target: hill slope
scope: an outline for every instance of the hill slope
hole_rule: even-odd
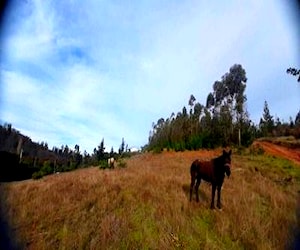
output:
[[[4,183],[0,184],[1,200],[1,213],[6,217],[18,245],[26,249],[176,249],[282,249],[288,244],[292,244],[297,221],[295,210],[299,184],[300,168],[292,162],[263,155],[233,155],[232,176],[225,180],[222,197],[224,207],[222,211],[209,209],[210,199],[210,185],[204,182],[200,185],[200,202],[188,201],[190,180],[189,167],[194,158],[210,158],[219,155],[222,150],[212,151],[180,152],[166,152],[159,154],[146,154],[138,155],[127,160],[127,168],[111,170],[100,170],[94,167],[61,174],[48,176],[36,181],[32,180],[12,183]]]

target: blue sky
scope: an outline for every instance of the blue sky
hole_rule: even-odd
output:
[[[1,39],[1,88],[0,117],[2,123],[7,122],[36,142],[46,141],[49,147],[67,145],[72,148],[78,144],[82,153],[85,149],[90,153],[98,146],[103,138],[108,151],[113,147],[117,152],[123,137],[130,148],[146,145],[152,124],[162,117],[167,118],[174,112],[181,111],[183,106],[187,106],[189,97],[192,93],[198,102],[205,104],[207,95],[212,89],[213,83],[226,73],[234,63],[241,64],[246,71],[248,80],[246,90],[248,111],[252,120],[258,123],[263,111],[264,100],[268,102],[271,114],[287,122],[290,116],[294,119],[300,108],[300,85],[295,78],[284,71],[290,66],[300,68],[300,31],[297,25],[299,20],[293,11],[293,1],[266,0],[244,1],[167,1],[75,1],[26,0],[28,1],[13,1],[6,12],[2,26]]]

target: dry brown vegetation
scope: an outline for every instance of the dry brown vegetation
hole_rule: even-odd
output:
[[[111,170],[101,170],[95,167],[46,177],[42,179],[11,183],[4,183],[0,185],[2,213],[6,215],[12,230],[12,235],[24,249],[223,249],[283,249],[292,242],[295,229],[297,225],[296,216],[296,203],[299,186],[300,166],[289,161],[264,155],[234,154],[232,160],[232,176],[224,182],[222,193],[223,210],[210,210],[210,185],[202,181],[200,188],[200,203],[189,202],[189,186],[190,182],[189,169],[191,162],[196,158],[210,158],[219,154],[221,150],[214,151],[180,152],[165,152],[158,154],[149,153],[138,155],[126,160],[127,168]]]

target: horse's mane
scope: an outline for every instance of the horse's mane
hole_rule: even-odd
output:
[[[221,162],[222,158],[223,160],[223,155],[213,158],[213,162],[215,166],[216,165]]]
[[[224,162],[221,162],[225,160],[224,159],[223,155],[219,156],[214,158],[213,159],[212,161],[215,169],[220,171],[222,169],[223,165],[222,163]]]

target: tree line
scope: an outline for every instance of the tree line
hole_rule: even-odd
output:
[[[245,93],[247,80],[245,69],[239,64],[235,64],[219,80],[215,81],[212,87],[212,92],[208,93],[205,104],[198,103],[193,93],[188,100],[188,108],[185,106],[175,115],[174,111],[168,118],[160,118],[157,122],[152,124],[152,128],[149,133],[148,145],[145,147],[149,150],[160,151],[164,149],[171,149],[176,151],[189,150],[194,150],[202,148],[213,148],[221,146],[247,146],[251,144],[255,138],[266,136],[295,135],[298,139],[300,136],[300,110],[294,121],[291,117],[289,123],[283,122],[278,118],[274,119],[269,110],[267,100],[264,104],[263,115],[258,126],[250,120],[246,105],[247,98]]]
[[[109,157],[113,157],[117,158],[121,157],[125,157],[129,155],[128,146],[123,138],[117,153],[112,147],[109,153],[105,151],[104,137],[96,148],[95,146],[92,154],[90,154],[85,151],[81,154],[80,147],[77,143],[73,149],[66,145],[62,145],[60,148],[55,146],[50,150],[47,143],[43,141],[39,143],[32,141],[29,137],[22,134],[17,130],[12,127],[12,124],[6,123],[4,125],[0,125],[0,160],[1,164],[0,173],[0,181],[4,181],[19,180],[31,178],[39,178],[43,176],[57,172],[63,172],[85,167],[90,166],[99,166],[101,163],[103,167],[107,166],[106,162]]]

